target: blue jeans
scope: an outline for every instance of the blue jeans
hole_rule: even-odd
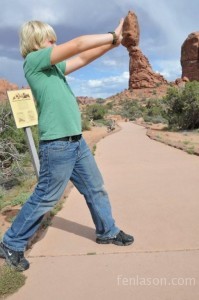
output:
[[[107,238],[115,236],[119,231],[112,216],[110,202],[104,186],[103,180],[92,154],[84,139],[82,137],[78,142],[62,141],[41,142],[39,151],[40,163],[40,174],[38,183],[33,193],[23,206],[10,228],[8,229],[3,238],[3,243],[11,249],[17,251],[25,251],[29,239],[37,230],[45,213],[52,209],[62,195],[69,180],[71,180],[80,193],[84,196],[96,228],[96,233],[98,237]]]

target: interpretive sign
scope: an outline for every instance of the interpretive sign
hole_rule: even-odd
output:
[[[7,91],[8,96],[12,111],[16,125],[17,128],[23,128],[27,138],[27,141],[33,164],[37,178],[39,178],[39,173],[40,165],[36,147],[33,139],[32,132],[30,126],[37,125],[38,123],[38,117],[32,93],[30,89],[24,89],[20,90],[17,90]]]
[[[19,90],[7,91],[8,96],[12,110],[14,118],[16,125],[17,128],[22,128],[31,126],[39,124],[38,123],[38,117],[32,93],[30,89],[21,89],[23,90]]]

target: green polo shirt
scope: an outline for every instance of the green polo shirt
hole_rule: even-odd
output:
[[[81,117],[77,101],[67,82],[64,74],[66,66],[66,61],[62,62],[55,65],[51,65],[50,60],[51,52],[53,47],[47,48],[32,52],[28,54],[24,62],[24,73],[37,104],[39,123],[39,130],[40,140],[49,140],[61,138],[67,136],[77,135],[81,133]]]

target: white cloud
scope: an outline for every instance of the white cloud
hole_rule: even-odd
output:
[[[100,79],[91,79],[87,80],[78,78],[71,80],[67,77],[69,83],[77,96],[90,96],[98,98],[99,97],[104,98],[122,91],[123,90],[128,87],[129,72],[124,72],[120,74],[121,75],[105,77]]]
[[[116,60],[110,59],[106,59],[101,62],[106,66],[117,66],[118,64]]]
[[[124,72],[120,75],[107,77],[105,78],[94,80],[88,80],[88,86],[91,87],[100,87],[110,85],[114,86],[119,83],[122,83],[127,81],[129,77],[129,72]]]
[[[88,80],[88,86],[91,87],[96,88],[94,87],[99,87],[103,86],[103,80],[94,80],[90,79],[92,80]]]
[[[156,68],[157,72],[163,75],[168,81],[172,81],[176,79],[177,78],[181,77],[181,72],[182,74],[180,62],[177,60],[166,60],[164,61],[156,61]]]

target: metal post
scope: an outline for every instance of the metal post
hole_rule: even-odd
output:
[[[38,155],[37,152],[33,138],[31,128],[29,127],[25,127],[24,129],[27,139],[29,149],[32,159],[33,164],[37,178],[38,180],[39,176],[39,172],[40,166]]]

